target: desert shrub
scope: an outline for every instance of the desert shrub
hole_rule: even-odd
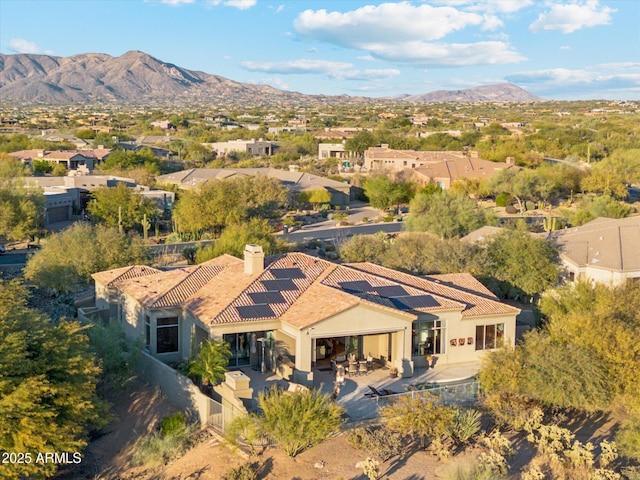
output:
[[[506,477],[489,468],[476,459],[468,461],[466,458],[464,462],[460,461],[452,464],[449,467],[444,473],[444,480],[501,480]]]
[[[481,443],[485,446],[490,450],[494,451],[505,457],[510,457],[513,453],[513,451],[510,440],[503,435],[499,430],[495,430],[488,434],[484,434],[481,438]]]
[[[503,193],[496,196],[496,206],[499,207],[506,207],[510,201],[511,197],[508,193]]]
[[[429,451],[441,461],[449,458],[452,454],[452,450],[450,442],[445,440],[441,437],[434,437],[429,446]]]
[[[383,222],[391,222],[393,221],[393,217],[389,216],[384,216],[383,218]]]
[[[440,437],[446,433],[454,414],[452,408],[439,404],[433,396],[427,394],[414,397],[402,396],[395,402],[382,408],[380,412],[382,418],[390,430],[405,434],[415,435],[420,439],[422,447],[426,447],[426,438],[433,439]]]
[[[622,469],[622,475],[623,473],[625,479],[630,480],[640,480],[640,466],[633,466],[631,467],[627,467]]]
[[[527,440],[536,445],[541,454],[555,457],[571,447],[571,443],[574,438],[574,434],[567,429],[554,425],[541,425],[527,436]]]
[[[187,261],[189,265],[194,265],[196,262],[196,256],[199,249],[199,247],[197,246],[190,246],[183,248],[182,253],[183,256]]]
[[[299,393],[282,392],[274,389],[267,392],[261,392],[259,396],[259,406],[263,413],[260,419],[262,427],[283,449],[287,455],[294,457],[305,449],[323,441],[340,427],[343,408],[331,401],[329,396],[314,390],[309,392]]]
[[[466,443],[470,440],[477,434],[481,427],[481,415],[477,410],[471,409],[467,410],[459,409],[455,409],[451,424],[448,426],[447,433],[456,444],[461,445]]]
[[[640,462],[640,420],[636,419],[629,421],[621,427],[616,434],[615,438],[617,446],[621,454]]]
[[[543,416],[543,412],[540,407],[518,395],[498,394],[492,393],[485,395],[482,399],[482,405],[490,414],[498,425],[504,427],[508,427],[514,430],[519,431],[524,430],[529,431],[539,425]]]
[[[497,452],[490,449],[488,453],[482,452],[478,458],[480,465],[482,470],[492,472],[495,476],[500,475],[505,475],[508,470],[508,464],[505,457]]]
[[[160,432],[163,437],[179,434],[181,432],[186,428],[186,420],[181,412],[177,412],[177,413],[163,417],[160,423]]]
[[[127,339],[122,325],[114,320],[105,325],[96,322],[87,330],[90,341],[91,347],[102,370],[101,375],[100,387],[102,391],[111,388],[119,389],[134,375],[142,347],[141,342],[133,342]]]
[[[249,447],[252,455],[257,455],[256,446],[265,446],[266,436],[261,424],[259,417],[254,414],[236,416],[228,426],[225,431],[225,439],[234,446],[238,446],[240,440]]]
[[[378,470],[379,462],[371,457],[367,457],[362,463],[363,474],[370,480],[376,480],[379,476],[379,468]]]
[[[183,455],[190,447],[192,443],[192,435],[194,428],[185,423],[183,428],[175,427],[175,430],[171,431],[172,427],[167,427],[168,435],[163,435],[162,430],[153,433],[144,438],[134,454],[132,461],[134,466],[138,466],[157,467],[165,464]],[[180,421],[171,419],[168,423],[174,426]]]
[[[346,212],[338,212],[333,214],[332,219],[339,222],[347,219],[348,217],[348,213]]]
[[[378,428],[358,428],[350,431],[347,437],[347,442],[355,448],[367,451],[381,460],[385,462],[393,457],[401,454],[403,445],[401,436],[396,432],[390,431],[383,427]]]
[[[530,201],[526,201],[525,204],[525,209],[526,211],[530,211],[535,210],[537,205],[534,202]]]
[[[223,476],[221,480],[257,480],[258,476],[255,465],[250,463],[247,463],[240,466],[229,469]]]

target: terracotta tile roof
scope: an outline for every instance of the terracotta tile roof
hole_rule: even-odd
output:
[[[640,215],[621,219],[598,218],[579,227],[565,229],[552,232],[549,237],[554,239],[560,248],[561,256],[577,266],[586,266],[617,271],[631,271],[640,270]]]
[[[401,284],[408,285],[432,294],[457,302],[464,303],[466,307],[462,312],[462,317],[469,317],[499,314],[516,314],[521,310],[500,302],[493,294],[483,287],[469,274],[464,273],[452,275],[438,276],[422,278],[369,263],[358,263],[356,264],[347,264],[352,268],[368,272],[377,276],[393,280]]]
[[[289,254],[266,257],[265,270],[251,276],[244,272],[244,262],[226,254],[201,265],[163,272],[150,268],[144,277],[140,269],[149,267],[132,267],[94,274],[96,281],[113,284],[123,292],[149,308],[182,307],[204,323],[212,325],[242,323],[278,319],[298,328],[304,328],[357,305],[367,305],[413,319],[418,312],[461,311],[463,316],[518,313],[517,309],[501,303],[470,274],[458,274],[421,278],[366,263],[360,264],[338,265],[300,253]]]
[[[499,171],[512,166],[505,163],[494,162],[477,158],[459,157],[456,156],[451,158],[447,158],[441,161],[427,163],[413,170],[419,175],[422,175],[428,179],[433,180],[449,179],[451,181],[461,178],[490,178]]]
[[[210,280],[224,270],[224,266],[205,263],[197,266],[182,268],[144,277],[129,280],[118,285],[119,289],[149,308],[162,308],[182,306],[183,302],[203,288]]]
[[[215,324],[235,323],[279,318],[297,300],[326,269],[333,267],[331,263],[300,253],[289,253],[289,254],[269,258],[265,270],[244,289],[228,304],[218,313],[212,312],[210,323]],[[279,290],[284,300],[282,303],[273,303],[269,305],[275,316],[269,316],[250,318],[243,318],[238,307],[246,307],[256,305],[249,294],[269,291],[263,281],[278,280],[273,270],[292,268],[298,268],[302,273],[301,278],[290,278],[295,289],[285,290]]]
[[[161,271],[151,267],[145,266],[129,266],[96,273],[91,276],[96,281],[108,287],[112,287],[119,282],[134,278],[161,273]]]
[[[396,310],[399,309],[397,305],[390,297],[379,293],[373,290],[365,292],[356,292],[349,288],[350,282],[365,282],[372,287],[400,287],[400,283],[372,274],[366,273],[359,269],[349,268],[346,266],[339,266],[321,282],[323,284],[341,290],[362,299],[375,304]],[[403,285],[402,288],[409,296],[418,297],[423,297],[426,295],[431,298],[426,298],[428,306],[422,307],[417,307],[410,309],[420,312],[429,312],[447,310],[461,310],[465,308],[465,304],[442,297],[421,289],[409,287]],[[397,297],[402,295],[393,295]]]

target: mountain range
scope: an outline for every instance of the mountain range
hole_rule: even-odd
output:
[[[130,51],[118,57],[97,53],[80,54],[69,57],[32,54],[0,55],[0,99],[6,103],[81,104],[102,103],[142,103],[275,104],[295,102],[304,103],[330,103],[369,102],[381,100],[362,97],[310,95],[281,90],[265,85],[241,83],[216,75],[186,69],[157,59],[141,51]],[[401,95],[386,100],[408,102],[474,102],[497,101],[536,101],[541,99],[512,84],[503,84],[477,87],[467,90],[441,91],[420,95]]]

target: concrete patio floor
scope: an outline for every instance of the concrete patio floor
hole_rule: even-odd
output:
[[[371,392],[368,386],[372,386],[378,390],[386,389],[398,393],[405,393],[410,385],[429,383],[446,384],[472,379],[478,372],[481,365],[477,362],[448,365],[438,365],[433,368],[417,368],[413,378],[390,378],[389,369],[385,367],[373,370],[366,374],[351,377],[347,376],[336,402],[345,408],[350,422],[375,418],[378,414],[378,403],[375,398],[364,395]],[[287,389],[289,382],[281,379],[271,372],[261,373],[250,367],[245,367],[241,369],[250,379],[250,385],[253,389],[253,395],[254,405],[257,405],[258,393],[268,388],[277,385]],[[335,371],[314,369],[314,387],[319,389],[324,393],[331,395],[335,379]]]

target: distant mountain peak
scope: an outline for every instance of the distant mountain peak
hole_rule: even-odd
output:
[[[542,99],[511,83],[501,83],[503,84],[487,85],[459,90],[441,90],[419,95],[410,95],[393,97],[404,102],[427,103],[466,102],[472,103],[479,102],[528,102],[541,101]]]

